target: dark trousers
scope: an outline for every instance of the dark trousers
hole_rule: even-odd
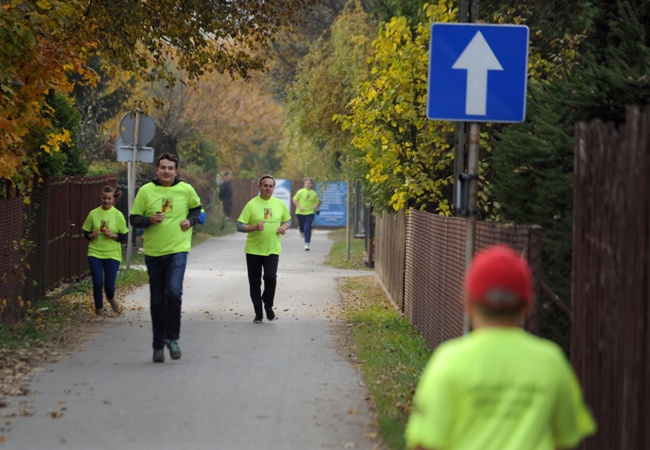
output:
[[[93,297],[96,310],[103,308],[103,290],[106,294],[108,300],[114,298],[116,289],[115,284],[120,262],[112,259],[102,259],[90,256],[88,258],[93,285]]]
[[[274,318],[275,315],[272,309],[274,303],[274,299],[277,281],[277,271],[279,260],[279,255],[275,254],[264,256],[250,254],[246,254],[247,270],[249,283],[250,295],[254,308],[256,319],[263,319],[263,309],[266,313],[267,318]],[[264,283],[264,288],[263,293],[261,287],[262,279]]]
[[[164,349],[165,340],[178,340],[180,334],[183,281],[187,260],[187,252],[183,252],[156,257],[145,256],[145,261],[149,277],[150,297],[150,306],[153,334],[153,349]]]
[[[223,203],[223,211],[225,215],[225,216],[230,217],[232,209],[232,201],[230,200],[225,200],[221,203]]]
[[[306,215],[300,214],[296,214],[299,224],[299,231],[304,234],[304,243],[310,243],[313,223],[315,219],[315,214],[310,214]]]

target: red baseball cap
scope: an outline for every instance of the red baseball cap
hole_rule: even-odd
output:
[[[467,271],[465,279],[465,289],[471,302],[480,304],[490,310],[507,312],[516,310],[525,305],[530,305],[533,299],[531,270],[526,260],[510,247],[502,244],[498,244],[486,248],[476,254]]]

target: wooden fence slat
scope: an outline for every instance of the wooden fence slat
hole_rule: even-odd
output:
[[[650,448],[648,433],[650,418],[644,400],[650,401],[650,395],[647,381],[650,377],[648,362],[650,358],[649,274],[650,238],[650,106],[642,112],[638,107],[629,107],[626,114],[626,122],[617,128],[613,124],[596,121],[576,124],[575,133],[573,304],[572,362],[582,383],[587,401],[593,410],[599,426],[598,434],[583,444],[581,449]]]

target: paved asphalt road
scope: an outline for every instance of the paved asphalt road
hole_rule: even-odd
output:
[[[167,354],[165,364],[153,364],[147,286],[138,289],[125,298],[126,315],[107,320],[79,350],[37,373],[29,384],[29,396],[8,398],[10,411],[28,408],[34,415],[9,417],[4,413],[0,450],[63,449],[87,450],[98,449],[378,449],[362,377],[347,353],[340,349],[340,337],[346,327],[337,314],[339,307],[336,277],[372,274],[367,271],[336,270],[321,265],[332,244],[324,231],[316,231],[310,252],[304,251],[298,231],[292,229],[283,239],[276,297],[277,322],[253,324],[253,308],[249,298],[243,249],[245,236],[239,233],[206,241],[191,251],[185,279],[181,338],[182,360],[172,361]]]

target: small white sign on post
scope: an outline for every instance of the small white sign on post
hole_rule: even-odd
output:
[[[154,157],[154,147],[139,147],[136,156],[136,162],[149,163],[153,163]],[[133,146],[126,145],[122,145],[116,148],[117,154],[117,160],[121,162],[132,162],[133,158]]]
[[[118,161],[127,162],[129,175],[128,184],[129,197],[128,200],[128,214],[130,215],[134,200],[135,194],[135,181],[137,177],[137,167],[136,162],[153,163],[154,157],[154,148],[145,146],[154,138],[156,128],[153,119],[149,116],[137,111],[134,113],[128,113],[123,116],[120,122],[119,135],[115,143],[115,149]],[[129,241],[127,245],[126,264],[126,269],[130,268],[132,249],[131,243],[133,228],[129,222]]]

